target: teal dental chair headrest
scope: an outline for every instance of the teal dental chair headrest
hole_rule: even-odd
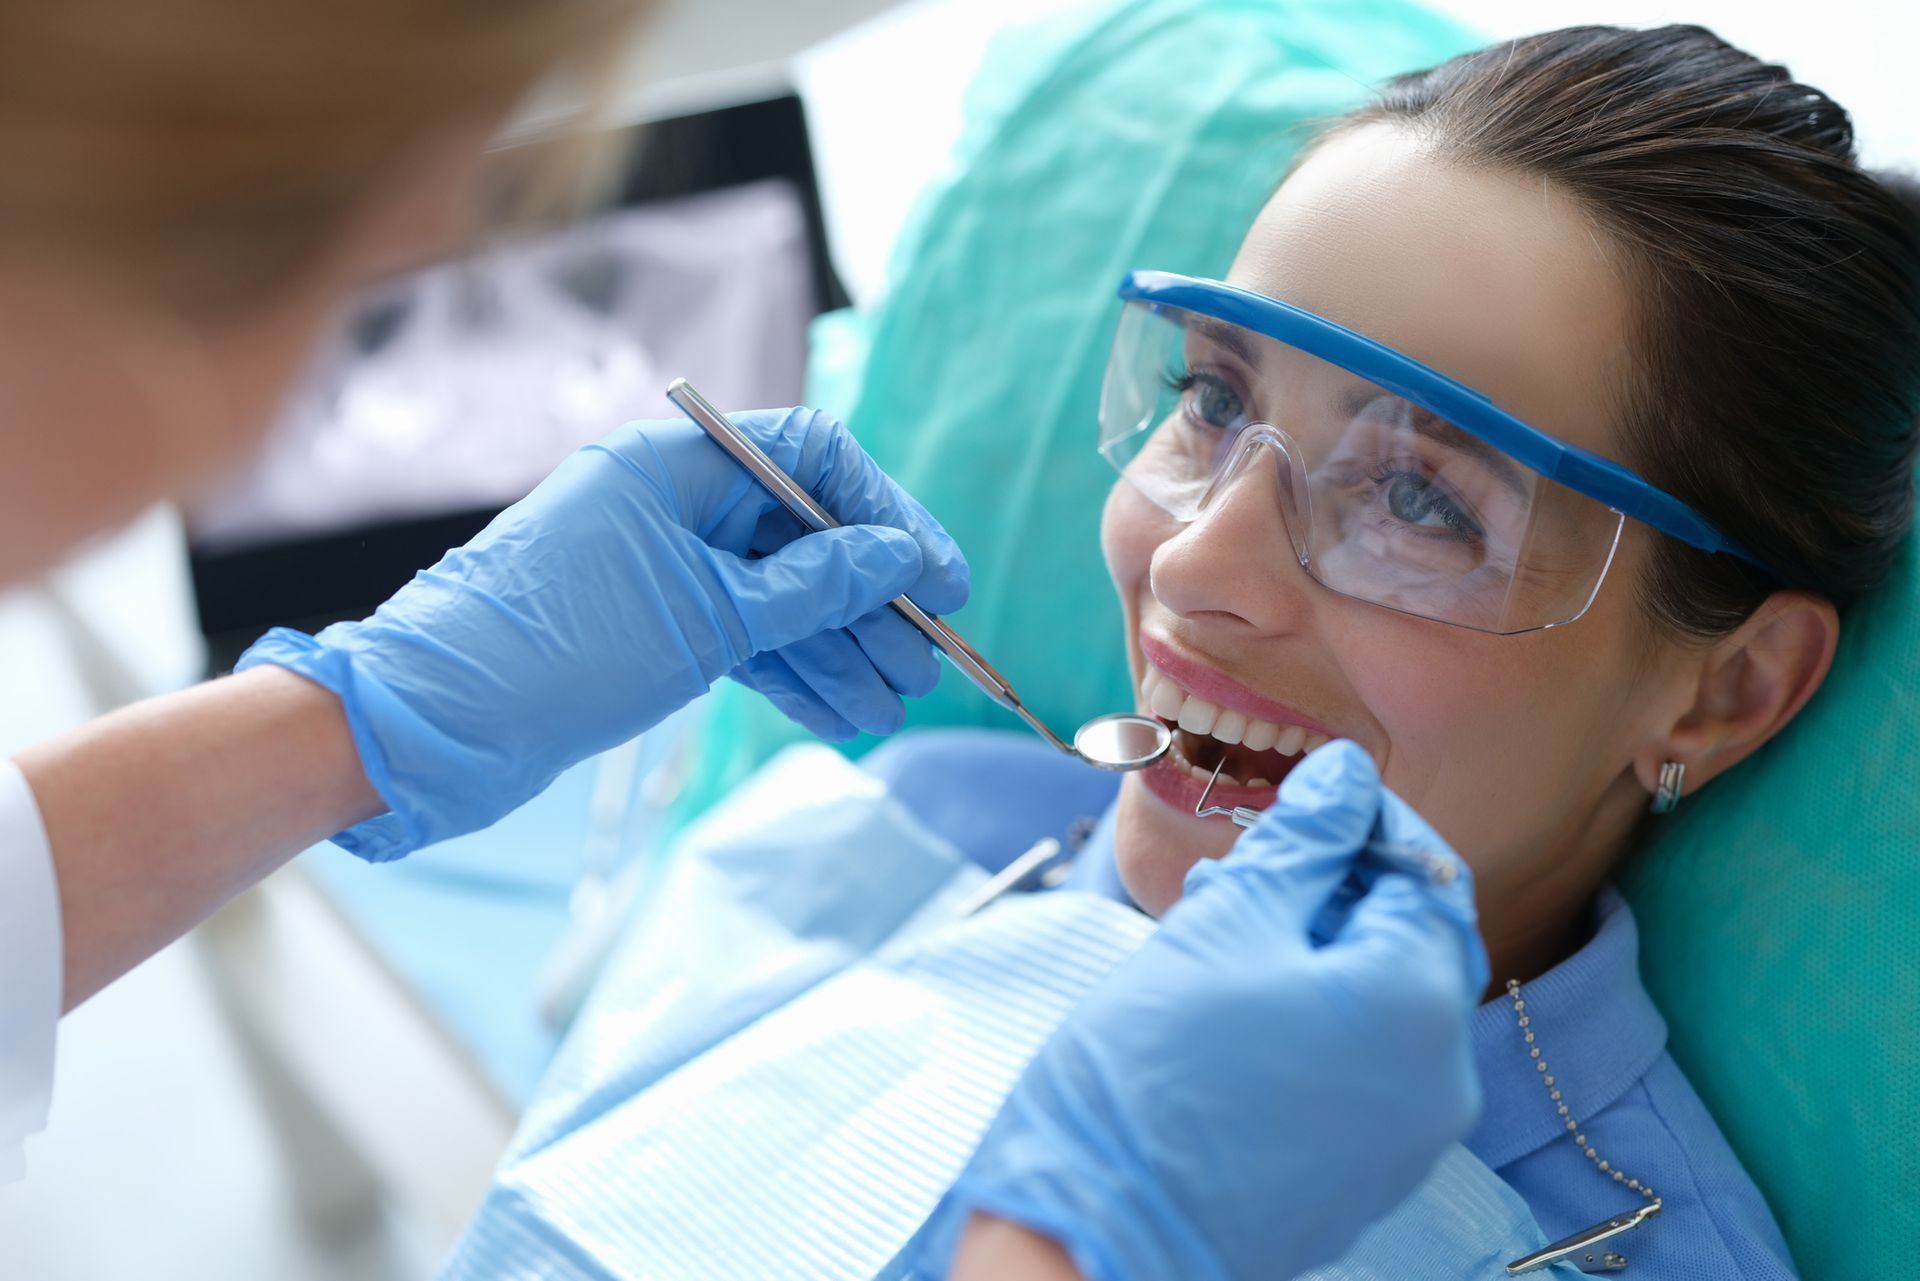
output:
[[[1911,535],[1894,579],[1843,619],[1839,653],[1824,686],[1798,718],[1756,755],[1663,818],[1621,879],[1641,925],[1643,976],[1670,1025],[1671,1049],[1767,1197],[1805,1277],[1844,1278],[1902,1275],[1920,1250],[1920,860],[1920,544]]]

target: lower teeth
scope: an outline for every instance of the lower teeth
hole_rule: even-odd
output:
[[[1217,785],[1240,786],[1255,788],[1271,786],[1264,778],[1256,777],[1244,783],[1222,769],[1216,779],[1212,768],[1203,768],[1193,763],[1188,757],[1181,739],[1176,733],[1171,746],[1176,763],[1194,779],[1204,782],[1211,780]]]

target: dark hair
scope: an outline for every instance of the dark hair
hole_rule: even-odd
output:
[[[1831,98],[1694,25],[1644,30],[1579,26],[1500,44],[1394,80],[1337,129],[1386,120],[1418,129],[1446,157],[1543,178],[1568,192],[1623,250],[1638,298],[1632,384],[1622,390],[1625,460],[1773,564],[1780,578],[1662,537],[1642,592],[1651,614],[1685,633],[1711,638],[1736,628],[1778,586],[1806,588],[1845,608],[1885,577],[1913,518],[1915,434],[1920,433],[1920,201],[1905,180],[1875,178],[1856,163],[1850,118]]]

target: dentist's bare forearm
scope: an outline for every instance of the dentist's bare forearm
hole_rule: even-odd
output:
[[[983,1214],[975,1214],[962,1234],[951,1267],[952,1281],[1084,1281],[1083,1276],[1064,1249],[1054,1240],[1015,1223]]]
[[[70,1010],[306,847],[385,808],[361,770],[339,703],[330,692],[278,668],[264,667],[127,708],[22,753],[15,759],[30,785],[47,831],[59,885],[65,952],[65,1008]]]

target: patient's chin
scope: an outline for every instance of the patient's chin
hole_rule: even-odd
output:
[[[1137,905],[1155,917],[1163,915],[1181,897],[1186,874],[1201,858],[1225,856],[1240,829],[1223,822],[1200,820],[1174,813],[1144,790],[1137,776],[1130,776],[1122,788],[1115,831],[1115,862],[1121,882]]]

